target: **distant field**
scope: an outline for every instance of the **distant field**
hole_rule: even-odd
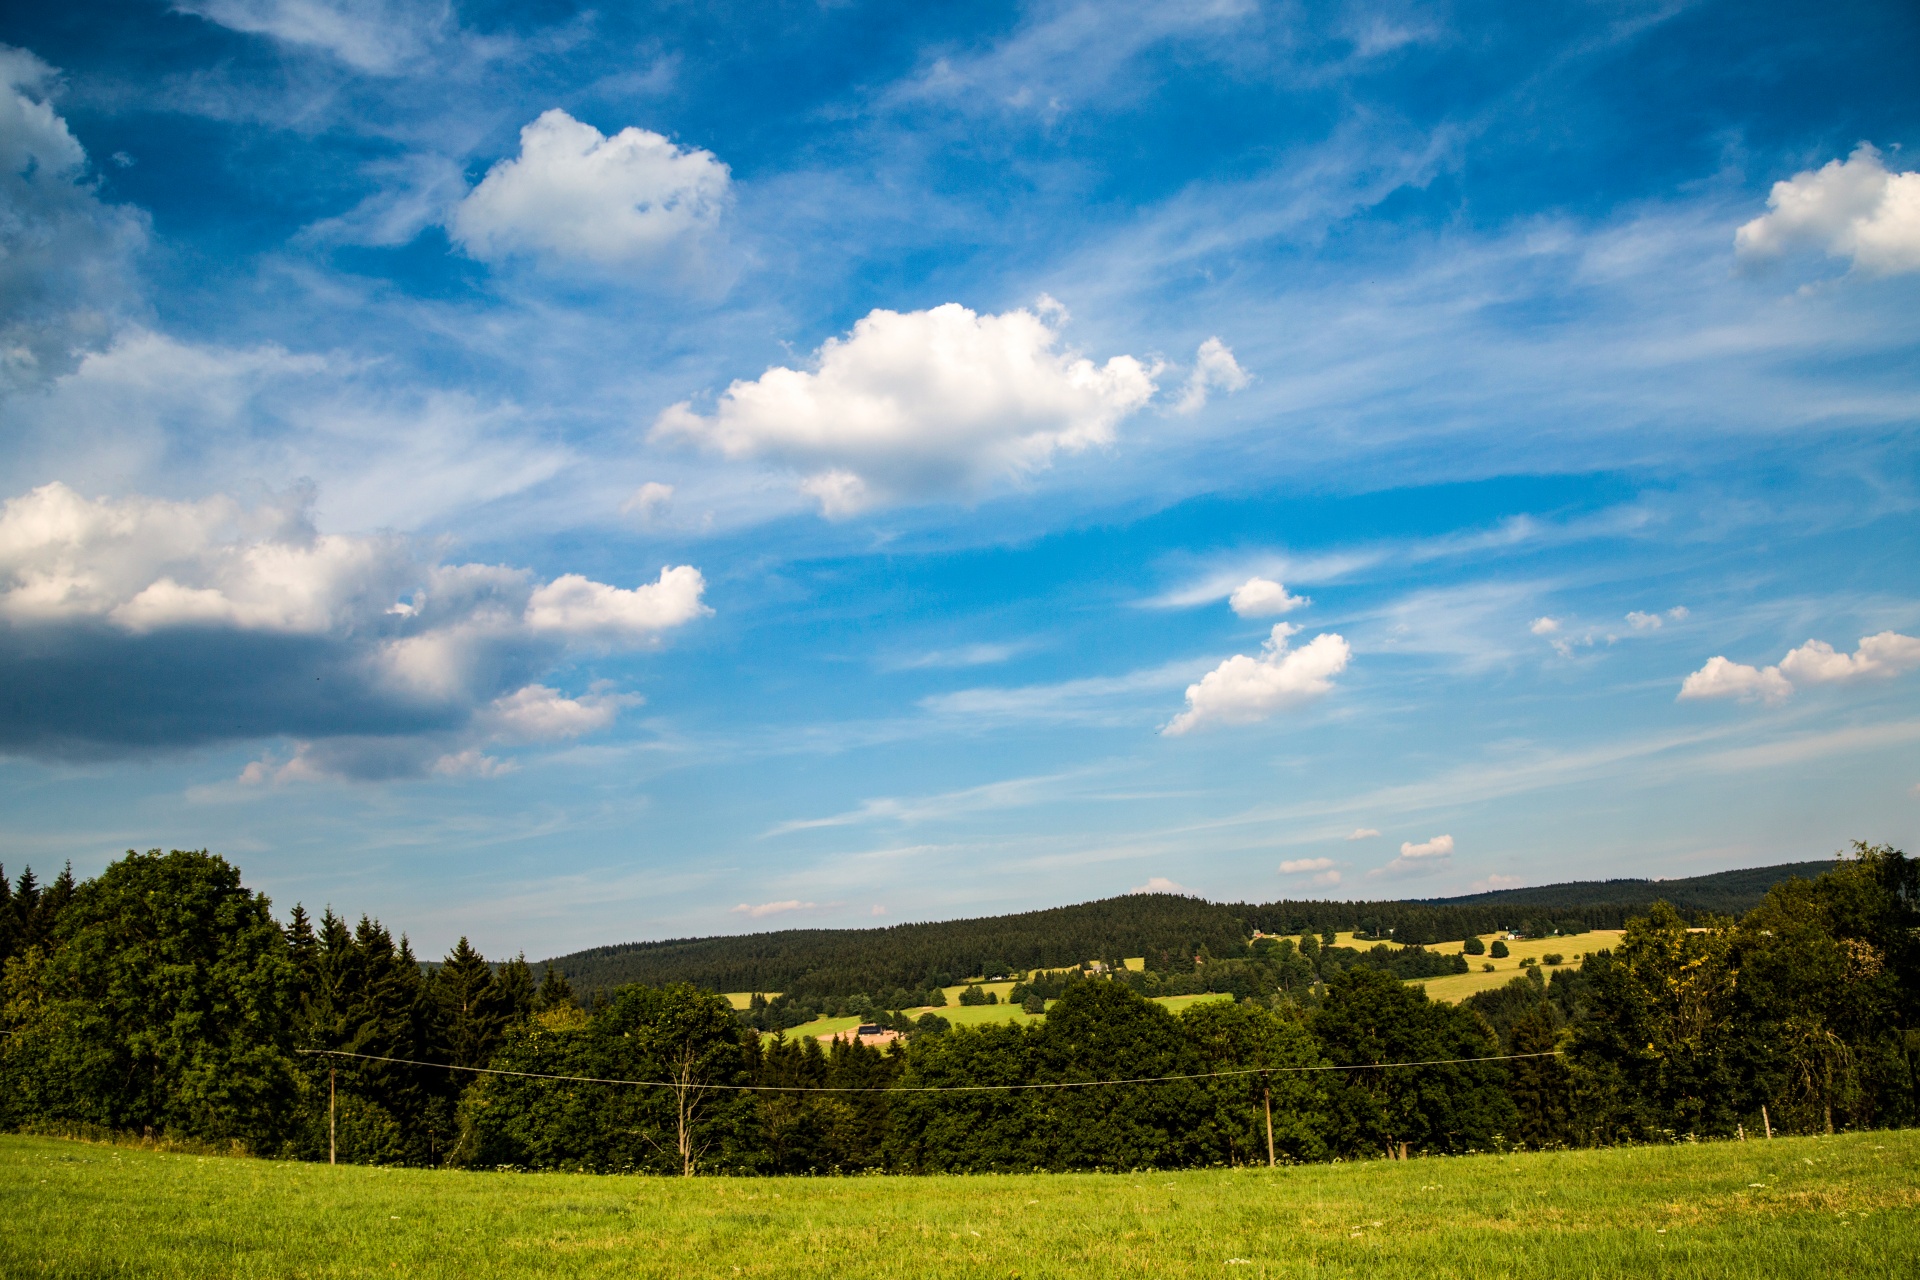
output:
[[[1581,954],[1613,947],[1622,935],[1622,930],[1598,930],[1568,938],[1533,939],[1510,942],[1511,956],[1496,961],[1488,956],[1468,957],[1474,972],[1417,981],[1433,999],[1454,1003],[1481,991],[1501,986],[1522,972],[1520,961],[1556,952],[1565,956],[1567,967],[1578,968]],[[985,1022],[1026,1022],[1034,1018],[1002,1003],[994,1006],[962,1006],[957,1003],[966,983],[942,988],[949,1002],[944,1008],[911,1010],[915,1014],[935,1011],[956,1025],[975,1025]],[[823,1018],[789,1030],[789,1037],[837,1034],[860,1024],[860,1018]],[[1361,940],[1350,932],[1336,934],[1336,945],[1364,950],[1377,944],[1372,940]],[[1177,1011],[1206,996],[1161,997],[1160,1002]],[[1013,981],[980,984],[1004,1002],[1014,985]],[[1427,950],[1445,954],[1461,954],[1464,941],[1428,945]],[[752,993],[727,993],[725,997],[736,1011],[748,1008]],[[1145,964],[1139,957],[1125,960],[1129,969],[1140,970]],[[1494,972],[1484,972],[1486,962],[1496,965]],[[1490,945],[1494,934],[1482,937]]]
[[[1871,1280],[1911,1277],[1920,1248],[1920,1134],[1908,1132],[1578,1152],[1151,1174],[697,1180],[372,1169],[201,1157],[12,1136],[0,1137],[0,1274],[15,1278],[165,1277],[169,1280],[257,1280],[401,1277],[417,1280],[830,1276],[865,1277],[1345,1277],[1486,1280],[1526,1277],[1758,1277]]]
[[[990,1023],[1023,1023],[1043,1021],[1045,1015],[1028,1015],[1019,1006],[1003,1003],[992,1005],[966,1006],[951,1003],[944,1007],[907,1010],[913,1017],[928,1012],[937,1014],[955,1026],[972,1026]],[[853,1017],[819,1019],[787,1030],[788,1039],[842,1033],[860,1025],[861,1020]],[[1231,998],[1223,995],[1206,994],[1155,998],[1176,1013],[1199,1000]],[[984,984],[989,990],[1002,987],[1009,988],[1014,984]]]
[[[1613,948],[1624,934],[1622,930],[1596,930],[1575,936],[1509,941],[1510,956],[1496,960],[1489,955],[1466,956],[1473,970],[1467,974],[1446,975],[1434,978],[1407,980],[1422,986],[1432,999],[1455,1003],[1479,992],[1500,987],[1524,972],[1520,961],[1556,953],[1564,957],[1564,967],[1579,969],[1583,954]],[[1337,933],[1336,945],[1364,950],[1378,944],[1373,940],[1357,939],[1353,933]],[[1463,954],[1464,940],[1427,945],[1426,950],[1443,954]],[[1489,948],[1498,934],[1480,935]],[[1486,963],[1496,966],[1492,972],[1484,971]]]

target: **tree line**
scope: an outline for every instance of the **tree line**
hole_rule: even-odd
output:
[[[1748,914],[1696,923],[1665,903],[1630,921],[1620,942],[1548,977],[1538,969],[1455,1006],[1433,1001],[1355,948],[1332,946],[1311,930],[1179,973],[1029,972],[1019,994],[1047,1011],[1034,1023],[960,1027],[928,1014],[886,1049],[761,1033],[719,996],[690,984],[628,985],[582,1003],[559,970],[484,959],[463,941],[431,968],[377,922],[294,911],[283,924],[226,860],[200,852],[128,854],[91,881],[9,886],[0,1053],[0,1126],[166,1134],[287,1158],[462,1167],[767,1174],[1157,1168],[1600,1144],[1910,1124],[1920,1115],[1920,867],[1894,849],[1860,846],[1816,878],[1777,883]],[[1173,1013],[1144,993],[1207,970],[1235,974],[1246,990]],[[461,1065],[528,1074],[474,1076]]]
[[[780,992],[818,1002],[864,993],[922,992],[967,978],[1145,956],[1150,969],[1176,968],[1203,950],[1220,959],[1244,956],[1253,932],[1288,935],[1355,931],[1367,938],[1404,944],[1434,944],[1510,928],[1531,936],[1617,928],[1663,899],[1693,918],[1749,911],[1772,884],[1796,873],[1817,874],[1821,864],[1791,864],[1666,882],[1617,881],[1504,891],[1460,901],[1423,902],[1293,901],[1223,904],[1172,894],[1141,894],[998,917],[856,929],[785,930],[738,936],[678,939],[593,948],[556,958],[553,963],[582,991],[608,990],[633,981],[658,986],[682,981],[718,991]]]

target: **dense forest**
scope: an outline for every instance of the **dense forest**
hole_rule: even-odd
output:
[[[1221,958],[1245,955],[1253,931],[1286,935],[1348,931],[1405,944],[1431,944],[1511,928],[1532,936],[1618,928],[1659,899],[1690,915],[1737,914],[1753,908],[1772,885],[1795,875],[1818,875],[1825,863],[1799,863],[1666,881],[1620,880],[1502,891],[1460,899],[1414,902],[1281,901],[1267,904],[1218,904],[1180,895],[1140,894],[1014,915],[868,929],[796,930],[606,946],[557,957],[551,962],[581,991],[594,992],[636,982],[652,985],[685,982],[722,992],[780,992],[817,1001],[861,992],[920,991],[973,976],[1145,956],[1150,970],[1168,968],[1202,951]]]
[[[1430,953],[1328,946],[1320,934],[1262,938],[1245,953],[1179,973],[1026,972],[1019,995],[1045,1007],[1044,1020],[972,1028],[875,1009],[908,1033],[883,1049],[764,1034],[717,995],[689,984],[625,985],[582,1003],[559,970],[484,959],[463,942],[432,967],[377,922],[292,912],[283,923],[224,859],[199,852],[129,854],[89,881],[20,879],[0,890],[0,1128],[150,1134],[285,1158],[495,1168],[764,1173],[1144,1168],[1543,1147],[1908,1124],[1920,1121],[1920,866],[1895,850],[1860,846],[1813,878],[1779,881],[1745,916],[1695,918],[1661,902],[1630,921],[1619,943],[1547,978],[1538,969],[1456,1006],[1432,1001],[1391,971]],[[1243,989],[1174,1014],[1142,992],[1217,966]]]

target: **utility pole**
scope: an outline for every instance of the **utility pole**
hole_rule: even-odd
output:
[[[330,1063],[329,1071],[329,1165],[337,1164],[336,1125],[335,1074],[335,1067]]]
[[[1263,1084],[1263,1092],[1265,1108],[1266,1135],[1270,1168],[1275,1167],[1276,1163],[1272,1121],[1270,1083]]]

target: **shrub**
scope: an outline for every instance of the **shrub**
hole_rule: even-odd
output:
[[[960,994],[958,1003],[964,1006],[976,1006],[990,1003],[987,993],[978,983],[966,985]]]
[[[1490,962],[1483,962],[1482,969],[1485,972],[1491,972],[1495,971],[1496,966]]]
[[[1526,957],[1521,959],[1519,963],[1521,968],[1525,969],[1537,967],[1538,961],[1533,957]]]
[[[1030,992],[1025,998],[1021,1006],[1024,1012],[1031,1015],[1044,1014],[1046,1001],[1038,992]]]
[[[1464,954],[1476,956],[1485,954],[1487,946],[1479,936],[1469,936],[1464,942]]]
[[[1504,940],[1496,939],[1491,945],[1489,954],[1496,959],[1505,958],[1511,953]]]
[[[1547,953],[1541,957],[1541,963],[1548,966],[1558,966],[1564,962],[1564,958],[1562,954],[1558,953]]]

